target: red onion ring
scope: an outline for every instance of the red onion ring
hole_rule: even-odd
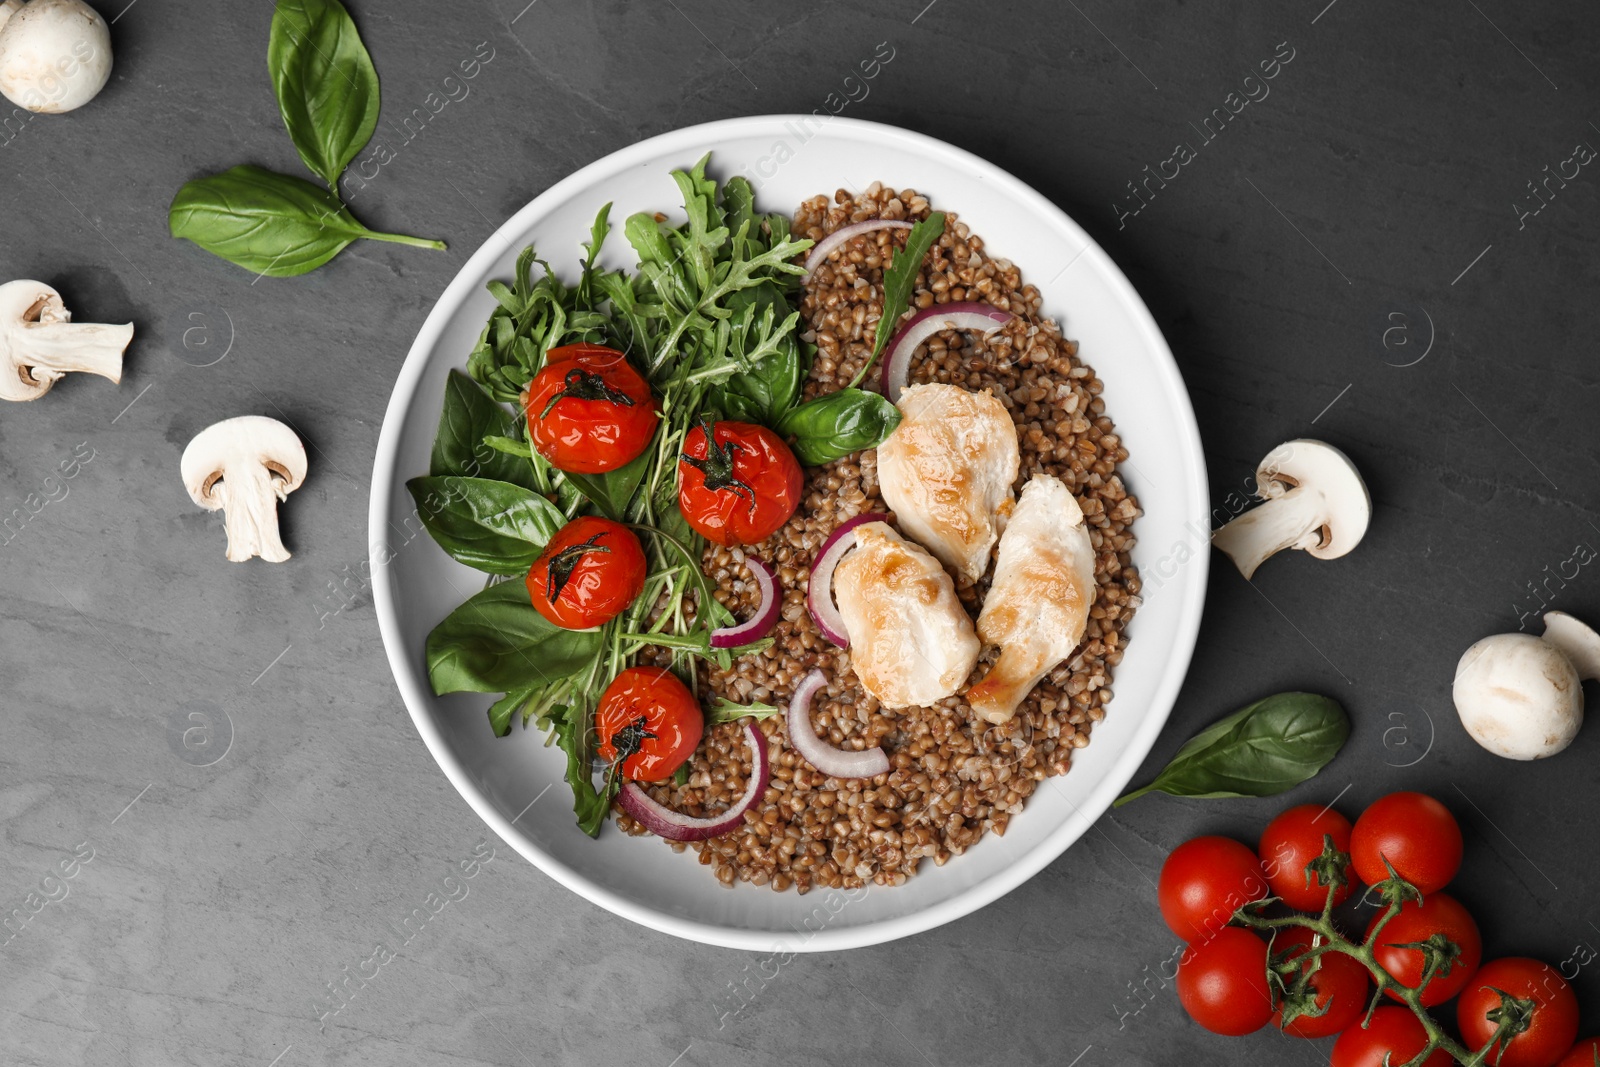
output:
[[[881,747],[864,750],[841,750],[826,743],[816,733],[810,720],[810,706],[815,694],[826,686],[827,678],[820,670],[812,669],[795,690],[788,707],[786,719],[791,746],[818,771],[828,776],[843,779],[869,778],[890,771],[889,759]]]
[[[812,250],[806,261],[802,284],[809,282],[814,272],[834,251],[857,235],[881,229],[912,229],[912,223],[896,220],[874,219],[842,227],[821,240]]]
[[[840,648],[849,648],[849,638],[841,615],[834,600],[832,590],[832,577],[837,563],[855,546],[854,529],[865,523],[888,520],[888,515],[869,513],[849,519],[834,530],[824,542],[813,564],[809,579],[806,599],[808,611],[819,630],[826,639]]]
[[[752,555],[746,555],[743,560],[760,592],[761,600],[753,616],[747,621],[714,630],[710,636],[710,647],[725,649],[738,647],[766,636],[778,621],[781,606],[777,591],[775,574],[766,564]]]
[[[969,301],[932,306],[916,313],[896,334],[891,340],[882,370],[882,387],[885,397],[896,404],[908,380],[911,357],[920,346],[933,335],[948,329],[973,330],[988,333],[1009,322],[1014,316],[1009,312],[998,309],[986,303]]]
[[[746,740],[752,752],[753,766],[744,793],[726,812],[706,818],[697,818],[685,815],[656,802],[636,782],[628,781],[622,787],[619,797],[622,808],[649,831],[667,840],[689,842],[720,836],[743,826],[743,817],[763,796],[770,779],[770,764],[765,739],[753,719],[745,722]]]

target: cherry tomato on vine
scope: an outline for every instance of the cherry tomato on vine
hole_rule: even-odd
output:
[[[1401,877],[1413,884],[1424,896],[1444,888],[1457,873],[1462,859],[1463,841],[1459,826],[1450,811],[1436,799],[1416,792],[1398,792],[1381,798],[1366,809],[1358,819],[1351,835],[1351,856],[1360,881],[1372,886],[1388,877],[1383,861],[1385,857]]]
[[[1158,899],[1163,918],[1171,930],[1183,940],[1194,943],[1205,942],[1228,924],[1239,906],[1267,895],[1267,882],[1254,852],[1239,842],[1219,836],[1203,836],[1184,843],[1172,851],[1164,862],[1159,878]]]
[[[586,629],[606,623],[623,611],[643,591],[648,567],[638,539],[626,526],[605,518],[586,516],[571,521],[559,530],[530,568],[526,581],[533,606],[550,622],[567,629]]]
[[[1321,953],[1319,966],[1309,980],[1315,1003],[1324,1012],[1319,1015],[1299,1015],[1284,1027],[1281,1008],[1274,1013],[1272,1021],[1290,1035],[1305,1038],[1323,1038],[1339,1033],[1358,1021],[1364,1013],[1369,991],[1369,975],[1364,965],[1349,955],[1332,951]],[[1312,945],[1313,933],[1308,928],[1296,926],[1278,931],[1272,945],[1273,956],[1293,959],[1303,956]],[[1302,972],[1308,967],[1307,963],[1302,965]]]
[[[1558,1063],[1557,1067],[1593,1067],[1600,1062],[1600,1038],[1588,1038],[1580,1041],[1570,1049],[1564,1057]]]
[[[1519,1002],[1508,1009],[1518,1013],[1532,1010],[1525,1030],[1496,1045],[1487,1061],[1500,1067],[1553,1067],[1572,1045],[1578,1033],[1579,1006],[1570,985],[1553,968],[1537,960],[1520,957],[1506,957],[1483,964],[1462,994],[1457,1006],[1457,1021],[1465,1047],[1475,1050],[1487,1044],[1495,1035],[1497,1020],[1488,1016],[1502,1010],[1502,992]]]
[[[771,430],[748,423],[712,420],[707,415],[687,433],[679,463],[679,507],[690,526],[711,541],[722,545],[753,544],[768,538],[786,523],[800,503],[803,485],[803,470],[786,444]]]
[[[681,680],[667,670],[652,666],[635,666],[622,671],[606,688],[597,707],[595,719],[599,740],[598,754],[612,764],[620,762],[622,775],[631,780],[650,782],[667,780],[695,750],[703,735],[704,719],[698,702]]]
[[[1365,1028],[1358,1022],[1342,1033],[1332,1050],[1331,1067],[1385,1067],[1385,1056],[1390,1067],[1408,1065],[1427,1044],[1427,1031],[1409,1008],[1385,1006],[1378,1008]],[[1429,1056],[1421,1067],[1452,1067],[1454,1060],[1440,1049]]]
[[[1325,836],[1332,837],[1334,847],[1348,854],[1352,829],[1350,821],[1331,807],[1308,804],[1288,809],[1272,820],[1263,832],[1258,849],[1261,864],[1273,894],[1296,910],[1318,913],[1324,909],[1328,890],[1305,868],[1323,853]],[[1334,903],[1338,904],[1350,897],[1356,879],[1352,865],[1346,864],[1344,873],[1348,883],[1335,892]]]
[[[1415,988],[1420,981],[1425,964],[1424,952],[1396,946],[1422,942],[1438,933],[1454,943],[1461,953],[1447,973],[1436,973],[1421,993],[1421,1003],[1427,1007],[1438,1005],[1457,995],[1480,968],[1482,946],[1479,928],[1468,910],[1450,895],[1440,892],[1425,897],[1420,905],[1413,901],[1406,902],[1373,943],[1374,952],[1380,965],[1401,984]],[[1381,911],[1368,923],[1368,939],[1385,912]],[[1391,999],[1400,999],[1390,992]]]
[[[1266,978],[1267,944],[1250,931],[1239,927],[1228,927],[1219,931],[1203,944],[1192,945],[1180,961],[1176,977],[1176,987],[1181,1004],[1194,1021],[1211,1032],[1231,1036],[1242,1036],[1262,1028],[1273,1016],[1273,1004]]]
[[[530,443],[558,470],[581,474],[596,474],[615,470],[636,459],[648,446],[658,426],[657,406],[647,382],[618,350],[595,344],[575,344],[553,348],[547,353],[546,364],[530,382],[524,398]]]

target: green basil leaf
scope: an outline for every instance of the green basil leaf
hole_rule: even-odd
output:
[[[269,37],[268,65],[282,118],[303,163],[334,190],[345,167],[367,145],[375,129],[379,111],[379,83],[372,61],[346,8],[337,0],[277,0]]]
[[[259,275],[285,277],[307,273],[323,264],[356,239],[362,238],[436,249],[446,248],[442,242],[371,231],[360,224],[336,196],[307,181],[243,164],[219,174],[190,181],[180,189],[169,208],[169,229],[172,237],[190,240],[209,252]]]
[[[1187,741],[1153,782],[1116,800],[1116,807],[1154,790],[1181,797],[1264,797],[1279,794],[1316,775],[1341,749],[1350,733],[1350,721],[1343,707],[1330,698],[1310,693],[1288,692],[1266,697],[1224,718]]]
[[[565,516],[547,499],[519,485],[486,479],[449,476],[409,479],[407,486],[418,506],[418,513],[433,538],[454,560],[491,574],[524,575],[552,537],[566,522]]]
[[[428,634],[425,653],[431,685],[437,696],[455,692],[504,693],[547,685],[589,667],[601,650],[602,636],[598,630],[574,631],[562,629],[547,621],[532,605],[525,583],[507,580],[488,587],[458,607]]]
[[[847,388],[821,396],[795,407],[780,419],[775,428],[780,435],[790,438],[795,455],[803,465],[816,466],[863,449],[877,447],[898,425],[902,417],[897,408],[881,395],[854,388]]]
[[[577,474],[563,471],[563,477],[593,503],[605,517],[621,522],[628,517],[629,506],[649,468],[654,449],[653,445],[634,460],[620,468],[603,474]]]
[[[458,370],[451,370],[447,379],[445,397],[430,460],[430,474],[436,476],[449,475],[488,479],[520,485],[530,489],[537,488],[530,465],[526,460],[499,448],[489,438],[504,438],[514,431],[517,420],[466,374]]]

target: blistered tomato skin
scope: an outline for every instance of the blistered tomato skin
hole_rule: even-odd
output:
[[[711,541],[724,546],[756,544],[772,535],[786,523],[800,503],[804,479],[802,469],[788,446],[770,429],[746,423],[705,419],[686,434],[679,463],[679,508],[690,526]]]
[[[648,567],[638,539],[626,526],[600,517],[584,516],[569,522],[557,532],[531,567],[526,582],[532,604],[549,622],[566,629],[587,629],[605,624],[626,609],[643,590]]]
[[[622,671],[604,691],[596,712],[596,729],[601,742],[598,751],[601,758],[612,764],[622,756],[621,772],[625,778],[645,782],[666,781],[698,747],[704,731],[704,718],[697,700],[684,684],[668,670],[651,666],[638,666]]]
[[[574,344],[549,350],[545,365],[530,383],[524,399],[530,443],[558,470],[581,474],[601,474],[627,465],[646,450],[659,424],[658,408],[647,382],[617,350],[595,344]]]

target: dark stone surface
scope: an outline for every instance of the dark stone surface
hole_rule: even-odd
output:
[[[1537,214],[1528,184],[1600,139],[1594,82],[1600,20],[1592,5],[1463,0],[1409,6],[1357,0],[1227,4],[815,4],[494,2],[356,4],[382,79],[386,122],[418,106],[484,41],[493,59],[352,201],[369,226],[448,238],[448,254],[367,243],[299,281],[260,280],[166,236],[166,205],[183,180],[243,161],[293,169],[262,62],[272,6],[139,0],[115,16],[116,73],[102,97],[79,113],[27,122],[0,147],[0,277],[54,282],[82,320],[138,324],[123,383],[70,378],[42,401],[0,411],[0,512],[19,507],[81,442],[94,459],[0,551],[1,908],[20,907],[78,842],[94,855],[0,950],[0,1058],[9,1064],[703,1064],[788,1063],[1317,1064],[1328,1050],[1265,1034],[1236,1042],[1199,1033],[1158,975],[1176,946],[1156,914],[1154,880],[1168,848],[1202,831],[1253,837],[1288,802],[1336,800],[1347,814],[1394,788],[1427,789],[1455,809],[1469,842],[1457,892],[1484,926],[1488,952],[1563,961],[1600,939],[1594,823],[1596,728],[1547,765],[1496,761],[1461,732],[1448,696],[1455,659],[1478,636],[1537,624],[1536,586],[1599,538],[1596,171],[1584,166]],[[1250,586],[1219,561],[1193,669],[1147,776],[1198,726],[1266,692],[1299,687],[1338,696],[1357,723],[1347,750],[1324,775],[1283,800],[1201,802],[1149,797],[1106,818],[1042,875],[981,913],[905,942],[788,963],[740,1019],[719,1017],[758,957],[692,945],[624,924],[557,886],[496,840],[494,860],[322,1030],[314,1004],[487,833],[437,769],[400,707],[361,580],[368,479],[379,425],[397,368],[435,296],[500,220],[568,172],[644,136],[727,115],[811,110],[883,39],[897,56],[846,114],[912,127],[974,150],[1034,184],[1088,228],[1130,275],[1166,332],[1195,398],[1219,508],[1279,441],[1314,434],[1349,452],[1367,476],[1377,510],[1366,543],[1342,562],[1274,559]],[[317,473],[285,510],[292,565],[235,567],[223,561],[217,521],[191,506],[176,475],[180,449],[205,424],[247,410],[289,419],[305,437]],[[1208,143],[1196,128],[1265,60],[1292,53],[1268,88]],[[1552,605],[1600,620],[1600,570],[1549,583]],[[1136,215],[1126,187],[1184,143],[1195,155]],[[232,747],[209,767],[177,738],[206,718]],[[1600,980],[1591,964],[1576,979],[1588,1031],[1600,1030]]]

